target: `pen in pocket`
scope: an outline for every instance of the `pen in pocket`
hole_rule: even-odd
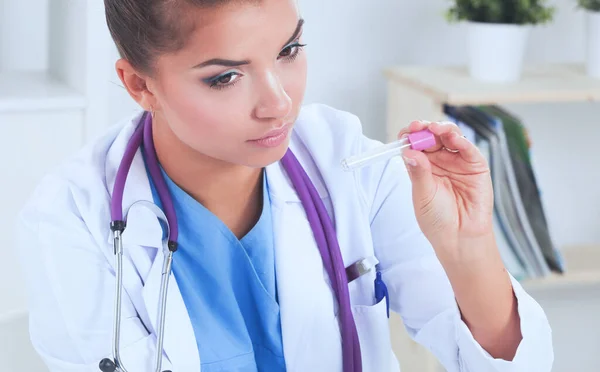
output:
[[[375,283],[375,295],[376,303],[379,303],[385,296],[387,312],[387,316],[389,319],[389,296],[387,287],[382,278],[382,276],[381,272],[377,271],[376,276]]]

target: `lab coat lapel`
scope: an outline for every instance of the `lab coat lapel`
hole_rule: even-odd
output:
[[[280,162],[267,167],[267,178],[272,201],[273,226],[275,247],[276,273],[286,365],[289,371],[325,370],[330,371],[340,371],[341,353],[339,327],[335,316],[337,304],[334,300],[334,294],[328,278],[311,228],[309,224],[303,207],[288,177]],[[322,198],[327,198],[326,191],[316,173],[310,171],[314,165],[310,161],[309,156],[303,147],[291,144],[292,149],[311,177]]]
[[[140,317],[150,331],[155,334],[159,327],[159,310],[160,290],[164,260],[161,224],[153,212],[139,204],[130,209],[127,219],[127,226],[123,234],[124,253],[133,267],[124,266],[124,283],[142,280],[143,286],[140,299],[144,304],[144,308],[138,309]],[[176,370],[200,371],[200,362],[195,337],[190,319],[174,275],[170,275],[165,325],[164,352]],[[124,214],[135,202],[154,203],[146,168],[139,149],[134,158],[127,180],[123,197]],[[106,172],[107,176],[107,185],[111,194],[117,170],[126,146],[141,115],[137,115],[121,132],[113,144],[107,156]],[[108,240],[112,243],[112,233]]]

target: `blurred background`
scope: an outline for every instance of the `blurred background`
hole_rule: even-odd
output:
[[[600,15],[600,4],[594,1],[556,0],[546,2],[516,1],[523,7],[506,13],[502,6],[512,2],[487,0],[489,10],[472,15],[452,0],[380,0],[368,2],[353,0],[298,0],[305,23],[305,40],[310,63],[306,103],[320,102],[354,113],[363,121],[365,135],[388,142],[402,126],[415,119],[452,120],[460,124],[493,161],[494,184],[499,198],[496,221],[507,266],[546,310],[554,329],[555,371],[600,371],[600,214]],[[106,28],[102,0],[0,0],[0,150],[2,175],[0,186],[0,232],[4,238],[0,250],[3,268],[0,272],[0,355],[13,371],[46,371],[28,343],[26,301],[15,259],[13,230],[15,215],[44,174],[104,132],[109,126],[139,109],[120,85],[113,68],[118,56]],[[394,344],[404,372],[431,372],[439,370],[431,355],[405,337],[399,319],[392,318]]]

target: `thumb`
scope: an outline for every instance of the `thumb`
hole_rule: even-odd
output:
[[[418,207],[422,206],[422,203],[426,203],[431,199],[435,192],[435,183],[431,168],[431,164],[426,154],[422,152],[408,149],[403,153],[403,159],[406,165],[412,184],[413,194],[413,198]]]

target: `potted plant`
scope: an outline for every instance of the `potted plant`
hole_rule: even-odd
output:
[[[600,0],[578,0],[578,7],[584,10],[586,14],[586,69],[589,76],[596,78],[600,78]]]
[[[547,23],[552,20],[556,8],[546,5],[546,0],[453,0],[452,6],[447,10],[446,17],[449,22],[468,22],[468,62],[469,72],[472,77],[479,80],[489,82],[513,82],[519,80],[521,76],[523,63],[530,32],[533,26]]]

